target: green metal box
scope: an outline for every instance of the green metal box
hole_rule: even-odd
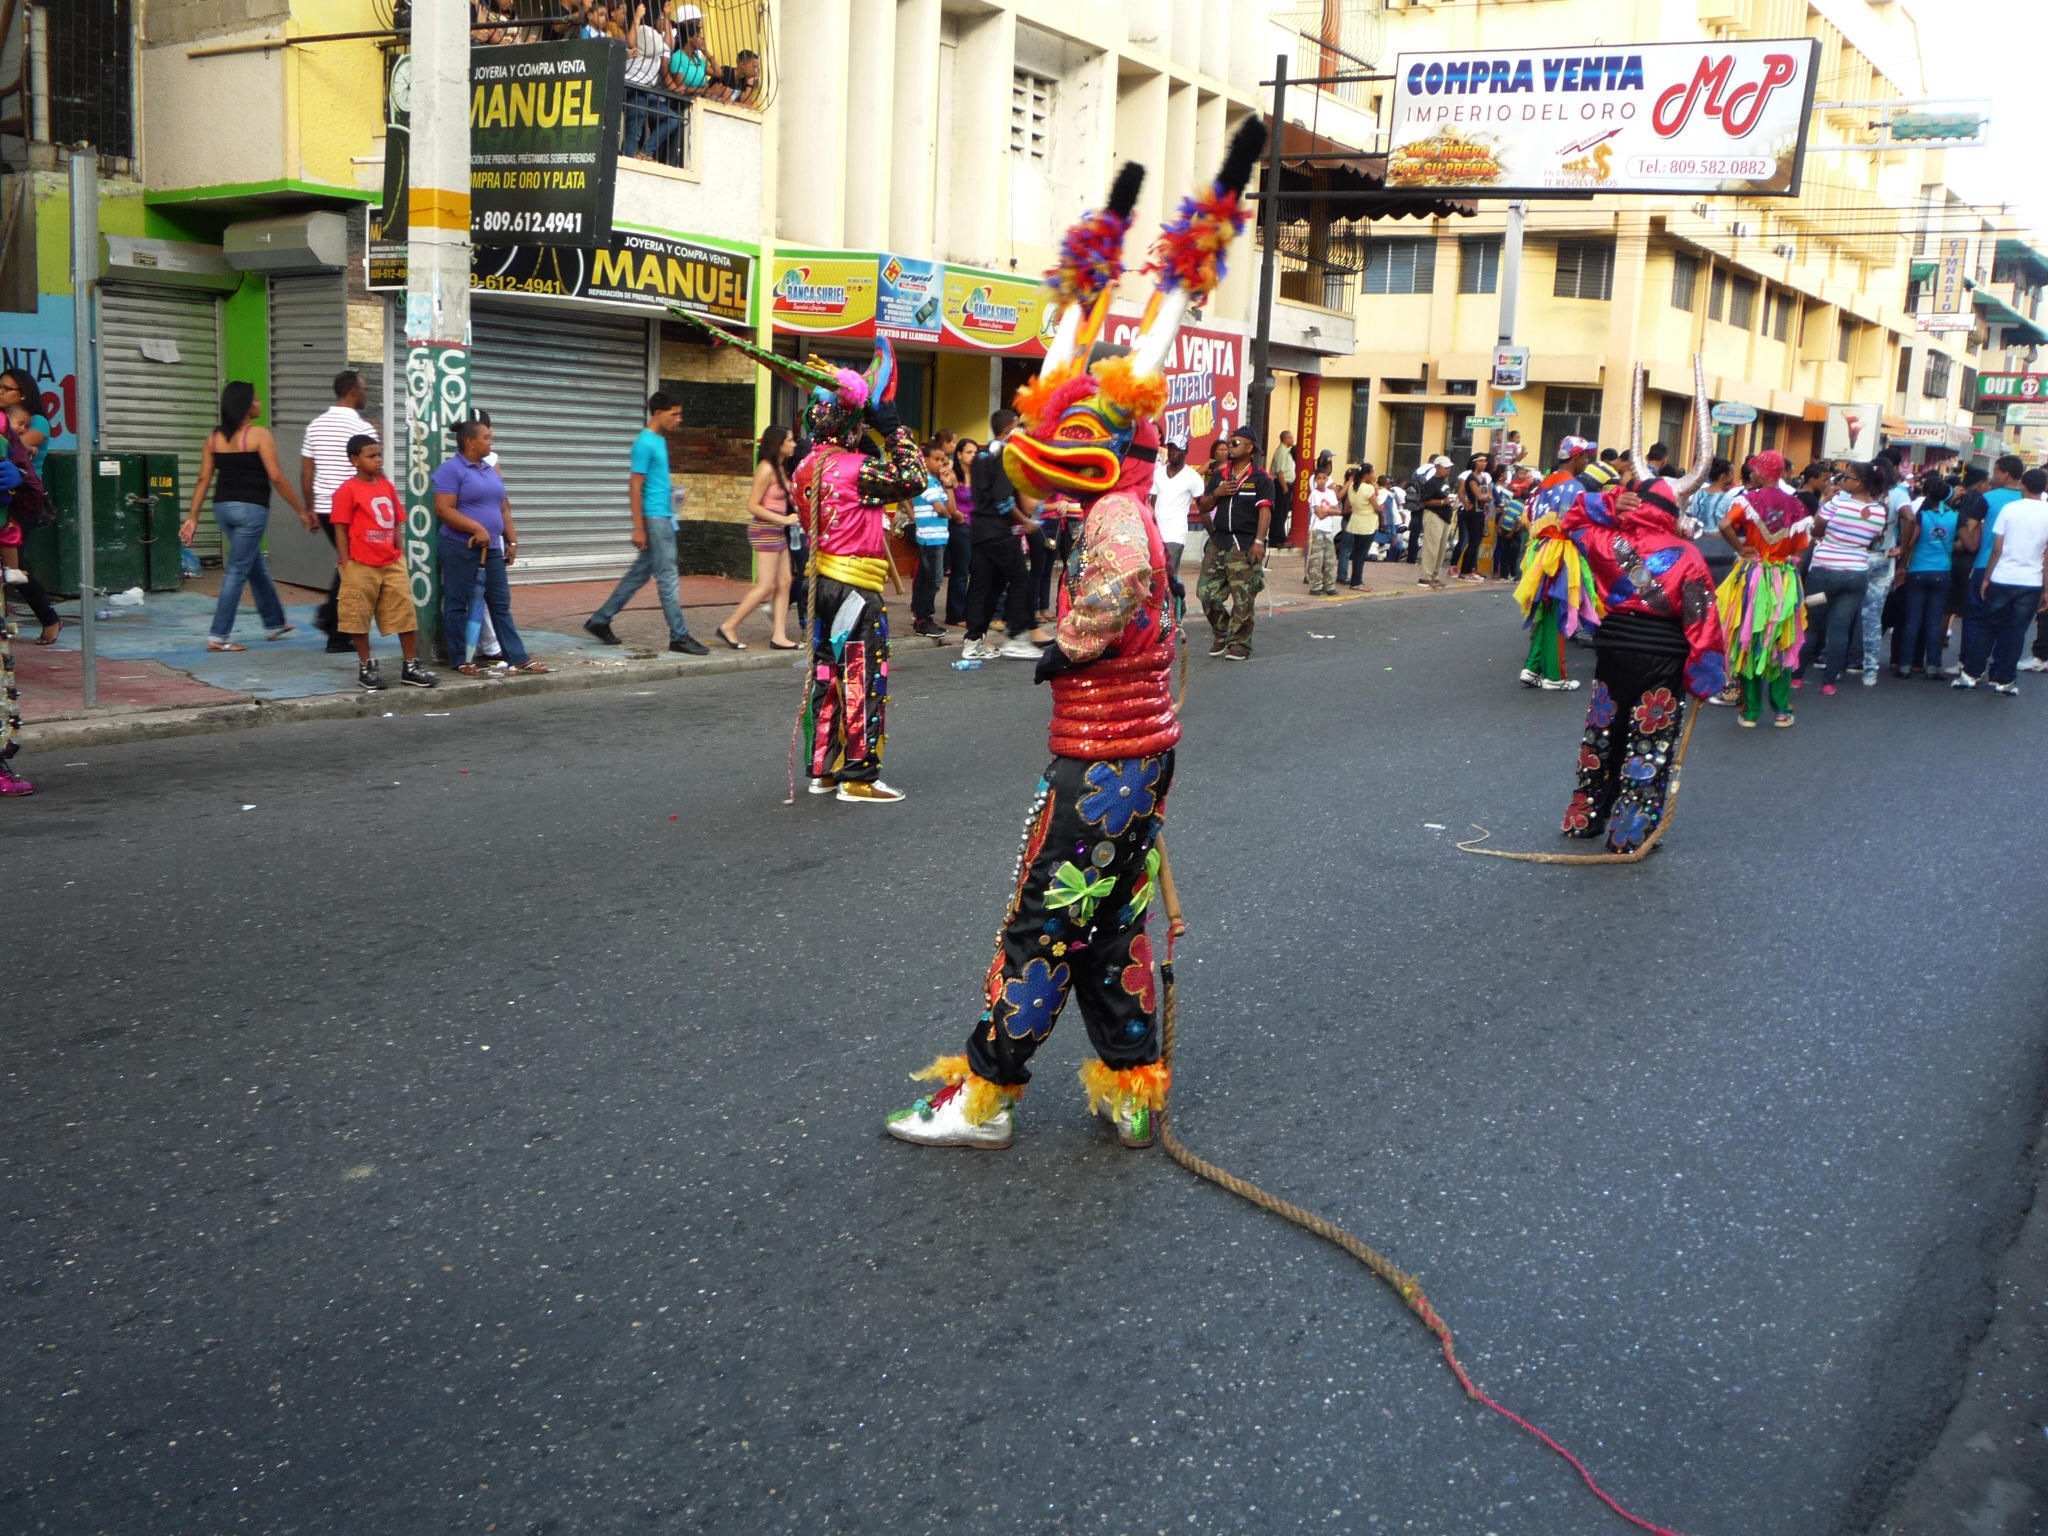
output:
[[[95,585],[105,593],[139,587],[149,592],[178,591],[182,580],[177,530],[180,521],[178,460],[174,453],[96,453],[90,460],[92,470]],[[45,460],[44,479],[57,514],[56,524],[29,532],[24,543],[25,563],[48,591],[69,596],[79,592],[76,456],[70,452],[50,452]]]

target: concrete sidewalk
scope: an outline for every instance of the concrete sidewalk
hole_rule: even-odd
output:
[[[34,623],[17,603],[15,652],[28,754],[298,720],[438,711],[536,693],[795,665],[792,657],[769,648],[771,629],[765,608],[743,619],[734,631],[747,649],[732,652],[714,634],[747,589],[745,583],[718,577],[684,577],[682,595],[690,631],[712,650],[702,659],[666,652],[667,628],[654,587],[645,586],[613,624],[624,645],[609,648],[582,631],[582,623],[612,590],[612,580],[514,585],[513,616],[529,653],[549,666],[549,673],[473,680],[440,668],[441,685],[429,691],[398,686],[396,640],[373,637],[389,688],[373,695],[358,689],[353,655],[330,654],[311,620],[323,594],[313,589],[278,586],[293,632],[268,643],[246,594],[233,633],[243,652],[213,653],[206,648],[220,575],[213,570],[176,593],[150,594],[141,608],[97,623],[97,704],[83,706],[77,601],[58,603],[66,624],[54,646],[37,646]],[[1333,599],[1309,597],[1298,551],[1276,554],[1260,615],[1367,598],[1434,595],[1416,588],[1414,566],[1368,563],[1361,588]],[[910,633],[907,599],[891,594],[892,644],[903,658],[958,643],[957,627],[941,642]],[[1182,573],[1191,604],[1199,566],[1189,559]]]

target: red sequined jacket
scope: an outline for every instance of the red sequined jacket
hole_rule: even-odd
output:
[[[1698,548],[1678,532],[1674,516],[1651,504],[1639,504],[1621,513],[1614,510],[1620,492],[1587,493],[1564,515],[1561,525],[1586,556],[1609,613],[1624,612],[1680,621],[1687,648],[1686,684],[1689,692],[1704,699],[1726,687],[1726,643],[1718,616],[1711,573]]]
[[[1164,548],[1150,510],[1136,491],[1121,488],[1098,497],[1083,521],[1078,573],[1061,589],[1056,643],[1077,665],[1051,678],[1054,706],[1049,735],[1053,755],[1095,761],[1149,756],[1173,747],[1181,733],[1171,693],[1171,671],[1175,656]]]

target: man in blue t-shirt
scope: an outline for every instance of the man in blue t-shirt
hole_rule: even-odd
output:
[[[1962,656],[1988,656],[1991,642],[1984,593],[1988,577],[1988,564],[1995,540],[1996,526],[2000,513],[2023,495],[2022,478],[2026,467],[2020,456],[2008,454],[1995,460],[1991,473],[1991,489],[1984,494],[1985,512],[1982,520],[1957,535],[1966,546],[1972,531],[1976,537],[1974,558],[1964,594]],[[1958,683],[1968,674],[1966,668],[1959,672]]]
[[[583,628],[607,646],[621,644],[610,623],[652,576],[669,626],[669,652],[698,656],[708,654],[708,648],[689,634],[680,597],[677,558],[676,514],[683,492],[672,491],[667,440],[681,426],[682,406],[667,394],[658,390],[647,399],[647,426],[638,434],[630,454],[629,501],[632,511],[632,541],[639,554],[602,606],[585,623]]]

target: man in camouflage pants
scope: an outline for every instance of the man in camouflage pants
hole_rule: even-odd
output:
[[[1258,442],[1249,427],[1239,426],[1227,442],[1228,463],[1196,505],[1207,526],[1209,537],[1196,594],[1214,633],[1210,653],[1235,660],[1249,659],[1257,595],[1262,589],[1267,534],[1277,498],[1273,480],[1259,466]]]

